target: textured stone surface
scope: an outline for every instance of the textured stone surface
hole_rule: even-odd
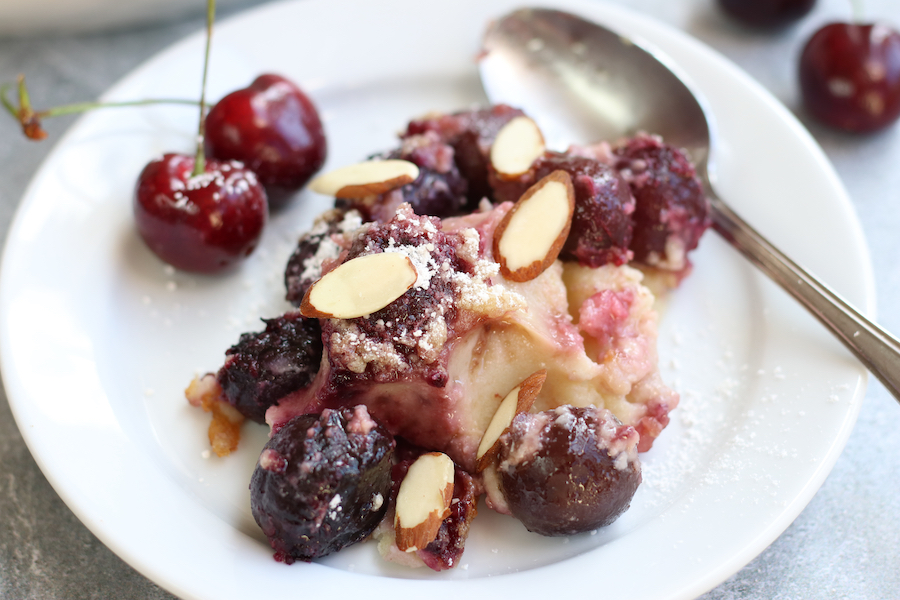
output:
[[[897,491],[900,468],[900,405],[873,379],[853,434],[830,476],[803,513],[766,551],[721,585],[704,596],[704,600],[768,599],[835,599],[858,600],[897,598],[900,593],[900,495]],[[869,243],[876,275],[880,321],[890,330],[900,333],[900,268],[896,259],[900,250],[900,127],[869,137],[853,137],[837,133],[809,122],[798,108],[794,63],[805,39],[822,23],[849,18],[849,3],[844,0],[820,0],[815,10],[797,26],[772,34],[752,32],[727,21],[710,0],[616,0],[682,29],[713,47],[746,70],[800,117],[833,161],[855,204]],[[30,455],[12,419],[4,391],[0,390],[0,600],[125,598],[160,599],[173,597],[122,562],[87,530],[57,496]],[[32,90],[40,90],[42,106],[94,98],[150,55],[203,26],[199,15],[181,22],[106,34],[0,40],[0,82],[11,82],[19,71],[27,73]],[[0,242],[4,242],[11,217],[28,182],[53,143],[34,144],[20,139],[14,122],[0,117]],[[900,20],[894,0],[869,0],[864,4],[869,17],[880,17],[900,28]],[[46,123],[51,137],[56,140],[75,119],[63,118]]]

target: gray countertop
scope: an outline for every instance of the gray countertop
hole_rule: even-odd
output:
[[[707,600],[744,599],[900,599],[900,405],[872,378],[857,424],[830,476],[797,520],[758,558],[702,598]],[[868,240],[877,282],[879,320],[889,331],[900,332],[900,181],[900,124],[868,138],[844,135],[812,123],[799,108],[795,76],[797,54],[812,31],[828,21],[849,19],[849,3],[844,0],[820,0],[815,10],[796,26],[774,33],[754,32],[732,24],[717,10],[713,0],[617,0],[683,30],[719,51],[759,81],[800,118],[828,154],[849,192]],[[33,460],[13,420],[4,391],[0,390],[0,599],[172,598],[170,594],[140,575],[95,538],[58,497]],[[30,88],[41,106],[92,99],[154,53],[203,26],[201,11],[183,20],[121,31],[71,35],[36,35],[0,41],[0,82],[12,82],[19,72],[27,73]],[[24,141],[13,120],[2,117],[0,125],[0,242],[4,242],[10,221],[33,173],[74,118],[62,118],[47,122],[51,140],[40,144]],[[900,27],[900,8],[894,0],[868,0],[866,14]],[[261,3],[250,0],[243,7]]]

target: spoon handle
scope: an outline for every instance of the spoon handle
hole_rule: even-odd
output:
[[[729,242],[804,306],[823,324],[842,341],[845,345],[890,392],[900,402],[900,341],[865,317],[833,291],[782,253],[713,194],[709,194],[712,208],[713,227]]]

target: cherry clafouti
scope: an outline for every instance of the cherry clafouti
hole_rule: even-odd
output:
[[[319,114],[309,97],[294,84],[282,76],[265,73],[256,78],[249,86],[226,95],[210,111],[206,119],[205,150],[210,157],[240,161],[255,173],[268,194],[270,208],[280,207],[297,191],[305,185],[322,166],[326,158],[327,144]]]
[[[900,115],[900,34],[895,29],[879,24],[831,23],[821,28],[810,38],[802,52],[799,63],[800,87],[805,108],[813,117],[826,124],[845,131],[862,133],[879,130],[895,122]]]

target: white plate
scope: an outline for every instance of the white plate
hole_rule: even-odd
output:
[[[183,597],[213,599],[292,596],[417,597],[498,597],[520,589],[526,598],[566,593],[632,599],[691,598],[711,588],[757,555],[788,526],[817,490],[838,456],[854,422],[867,381],[864,370],[806,314],[711,232],[695,255],[695,271],[673,298],[663,321],[659,349],[666,378],[682,392],[683,402],[655,448],[644,457],[645,481],[627,515],[599,534],[552,540],[528,534],[516,521],[483,511],[477,520],[460,568],[443,574],[397,568],[379,561],[371,544],[359,545],[317,564],[277,564],[249,514],[247,484],[266,429],[250,425],[239,453],[225,460],[204,457],[207,416],[187,406],[181,391],[195,373],[216,369],[241,331],[260,328],[256,316],[274,316],[284,309],[280,272],[296,236],[324,205],[307,193],[271,222],[262,247],[235,275],[218,278],[188,276],[163,267],[141,244],[131,223],[130,192],[141,166],[162,150],[190,151],[196,111],[160,107],[93,113],[80,121],[57,146],[28,189],[9,235],[0,278],[0,345],[4,381],[18,425],[45,474],[69,506],[100,539],[145,575]],[[211,70],[211,98],[242,86],[262,71],[282,72],[307,88],[322,109],[331,146],[328,168],[394,145],[394,134],[411,117],[430,110],[453,110],[483,100],[473,60],[485,22],[515,7],[513,0],[424,3],[413,0],[323,0],[269,5],[218,26]],[[762,231],[857,305],[871,312],[875,289],[862,232],[841,184],[820,150],[789,113],[735,67],[687,36],[617,7],[590,1],[552,1],[646,39],[668,52],[708,96],[721,128],[721,192]],[[199,80],[203,38],[198,34],[156,57],[114,88],[110,99],[194,94]]]

